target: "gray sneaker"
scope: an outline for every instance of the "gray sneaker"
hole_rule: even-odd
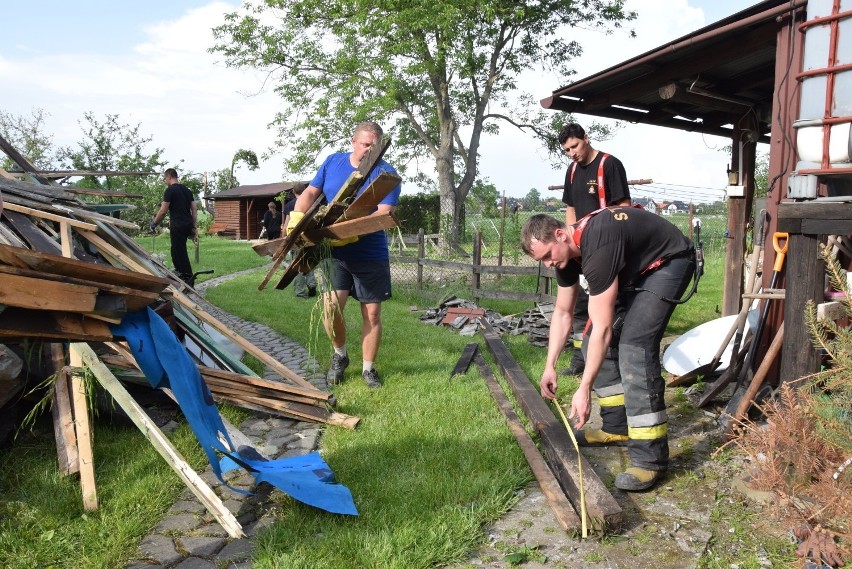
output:
[[[330,367],[327,374],[327,385],[338,385],[343,379],[345,370],[348,366],[350,362],[348,355],[342,356],[338,355],[335,351],[332,356]]]
[[[362,375],[366,383],[369,388],[377,388],[381,387],[381,383],[377,372],[375,369],[371,369],[362,372]]]

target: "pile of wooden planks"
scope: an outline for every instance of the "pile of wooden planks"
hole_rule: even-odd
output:
[[[401,178],[388,172],[382,172],[361,192],[362,186],[391,143],[387,138],[381,145],[375,145],[362,160],[361,165],[347,180],[330,203],[323,206],[324,196],[320,195],[289,234],[281,238],[255,245],[254,250],[261,256],[273,256],[273,265],[258,288],[262,291],[292,249],[295,253],[276,285],[277,290],[286,288],[299,273],[307,273],[315,267],[320,257],[317,245],[324,239],[345,239],[395,227],[397,222],[390,213],[373,213],[381,201],[401,182]]]
[[[188,339],[198,353],[190,352],[198,363],[205,362],[211,382],[218,382],[222,398],[251,409],[264,408],[268,412],[301,420],[313,420],[353,426],[358,420],[335,414],[328,409],[329,395],[255,346],[230,326],[216,318],[216,310],[192,288],[126,234],[122,229],[139,228],[134,224],[96,212],[71,189],[53,184],[0,136],[0,147],[30,181],[23,181],[0,170],[0,192],[4,204],[0,220],[0,339],[9,343],[33,338],[51,341],[114,342],[108,324],[120,322],[124,314],[151,306],[165,316],[179,337]],[[279,385],[299,390],[301,399],[287,400],[273,396],[273,388],[248,381],[266,383],[221,345],[221,337],[257,358],[280,377]],[[233,393],[236,389],[253,391],[240,398]],[[348,219],[345,208],[337,217]]]

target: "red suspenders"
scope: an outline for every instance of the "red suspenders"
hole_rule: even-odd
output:
[[[607,204],[604,180],[604,163],[609,156],[607,153],[603,153],[598,166],[597,175],[597,189],[599,204],[599,208],[606,208],[608,204]],[[571,170],[569,183],[573,184],[575,170],[577,163],[573,162]]]

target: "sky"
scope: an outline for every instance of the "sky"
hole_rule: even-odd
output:
[[[240,148],[252,149],[259,155],[273,145],[275,133],[267,127],[282,103],[263,83],[263,73],[225,68],[220,57],[207,52],[213,41],[210,30],[223,22],[223,15],[239,7],[239,1],[151,0],[118,3],[113,0],[32,0],[7,6],[12,0],[0,0],[4,21],[3,41],[0,45],[0,109],[14,115],[29,116],[35,108],[47,112],[46,128],[56,146],[75,146],[83,137],[80,122],[89,110],[102,120],[107,114],[117,114],[122,124],[140,125],[141,134],[153,137],[152,146],[165,149],[164,158],[173,163],[183,159],[182,176],[189,176],[229,167],[234,153]],[[655,181],[653,190],[634,188],[634,195],[654,195],[658,200],[711,201],[722,197],[729,157],[719,150],[729,142],[724,138],[632,123],[619,130],[614,138],[592,144],[623,161],[629,179],[649,178]],[[574,63],[577,81],[758,3],[750,0],[627,0],[628,8],[638,11],[638,19],[631,23],[636,39],[621,31],[610,35],[582,30],[575,32],[585,51]],[[536,140],[506,125],[498,136],[486,136],[481,145],[480,174],[508,196],[523,197],[533,187],[544,196],[561,196],[545,188],[564,182],[564,169],[553,170]],[[242,184],[259,184],[294,178],[284,169],[281,157],[272,156],[254,172],[238,164],[235,174]],[[572,82],[565,78],[538,74],[523,79],[537,100],[549,96],[553,90]],[[575,115],[582,124],[605,120],[583,115]],[[403,193],[416,193],[417,187],[403,184]]]

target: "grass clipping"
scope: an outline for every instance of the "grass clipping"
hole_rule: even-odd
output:
[[[841,567],[844,559],[852,559],[852,536],[849,531],[852,518],[852,411],[852,331],[831,321],[817,319],[815,306],[809,300],[806,317],[814,345],[825,352],[831,360],[830,368],[796,382],[797,388],[784,382],[777,398],[760,407],[765,417],[765,426],[746,420],[740,424],[740,435],[732,444],[749,459],[749,485],[756,489],[775,493],[780,499],[771,506],[772,512],[779,521],[792,528],[801,544],[797,554],[801,557],[822,561],[832,567]],[[824,248],[821,254],[828,267],[830,279],[836,290],[847,290],[846,273]],[[852,318],[852,301],[848,295],[843,302],[847,318]]]

